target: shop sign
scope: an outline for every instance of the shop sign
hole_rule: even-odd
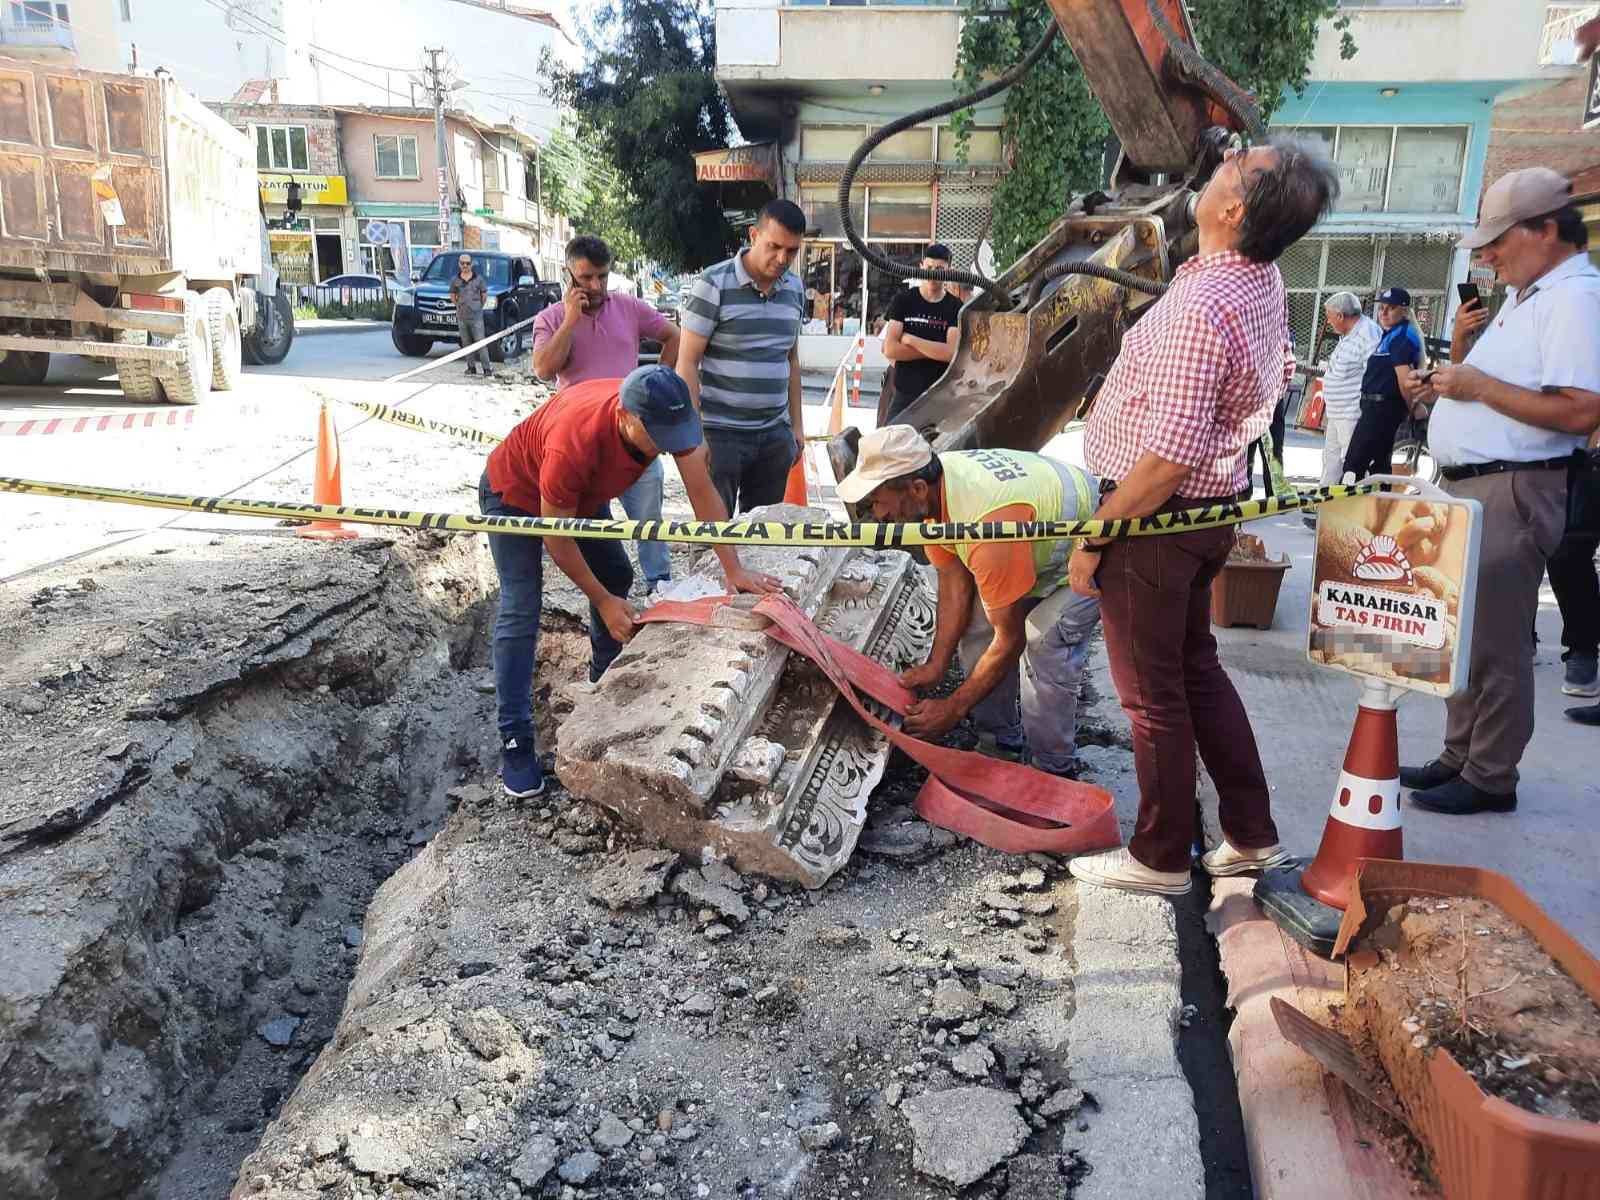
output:
[[[269,230],[268,235],[272,261],[283,281],[291,284],[308,285],[314,283],[312,268],[313,250],[313,234],[293,231]]]
[[[288,186],[291,179],[300,186],[301,206],[323,205],[344,206],[349,204],[346,177],[338,176],[259,172],[258,179],[262,201],[267,204],[283,204],[287,202]]]
[[[1345,497],[1319,507],[1307,657],[1319,664],[1398,687],[1449,697],[1466,684],[1481,529],[1481,507],[1476,500],[1451,497],[1429,485],[1417,483],[1413,492]]]
[[[760,182],[772,184],[775,149],[773,143],[759,143],[725,149],[699,152],[694,155],[697,182]]]

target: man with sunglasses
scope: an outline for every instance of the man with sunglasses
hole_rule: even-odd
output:
[[[623,379],[597,379],[565,389],[520,423],[490,455],[479,485],[480,510],[488,516],[609,519],[610,502],[638,480],[663,452],[673,455],[697,519],[724,522],[729,516],[710,475],[700,419],[685,385],[669,367],[654,365],[639,368]],[[542,602],[543,558],[545,551],[590,601],[591,682],[597,681],[635,632],[635,612],[626,599],[634,577],[625,551],[618,541],[489,533],[490,547],[501,588],[494,630],[494,663],[504,791],[517,799],[541,794],[545,778],[535,750],[531,695]],[[781,586],[772,577],[744,569],[733,547],[716,547],[730,590],[770,594]]]

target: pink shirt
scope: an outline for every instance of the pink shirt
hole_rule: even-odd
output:
[[[1246,447],[1265,432],[1294,371],[1293,348],[1288,331],[1285,287],[1276,265],[1255,263],[1232,251],[1190,259],[1177,270],[1171,288],[1125,336],[1118,359],[1095,401],[1084,434],[1088,469],[1103,479],[1122,481],[1146,451],[1192,470],[1176,490],[1179,497],[1213,498],[1240,493],[1247,488]]]
[[[579,317],[568,359],[557,373],[557,385],[562,389],[594,379],[627,377],[639,364],[639,346],[642,339],[663,341],[674,325],[646,301],[612,292],[599,310]],[[537,352],[559,331],[565,315],[565,305],[558,303],[547,306],[537,317],[534,324],[533,350]]]

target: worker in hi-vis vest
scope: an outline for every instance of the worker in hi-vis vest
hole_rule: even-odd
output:
[[[997,541],[926,547],[939,576],[937,626],[929,660],[899,677],[907,688],[918,690],[939,686],[958,653],[966,678],[950,697],[917,699],[907,711],[904,729],[915,736],[931,737],[946,733],[968,715],[1001,754],[1027,755],[1035,767],[1056,774],[1071,774],[1075,745],[1077,697],[1089,639],[1099,619],[1099,599],[1077,594],[1066,584],[1070,541]],[[935,453],[910,425],[888,425],[861,438],[856,468],[837,485],[838,496],[881,521],[910,522],[929,520],[956,522],[1069,520],[1088,516],[1096,507],[1098,488],[1089,473],[1038,454],[1002,449]]]

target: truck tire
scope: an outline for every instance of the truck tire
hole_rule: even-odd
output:
[[[270,332],[259,328],[243,340],[243,358],[252,365],[274,365],[284,360],[292,344],[294,336],[293,307],[287,292],[280,290],[272,297],[263,299],[261,307],[262,317],[266,319],[270,305],[272,325]]]
[[[236,386],[242,370],[242,348],[238,310],[234,297],[225,288],[211,288],[203,294],[212,353],[212,386],[215,391],[230,391]]]
[[[434,343],[433,339],[417,335],[408,335],[396,333],[392,335],[392,339],[397,349],[404,355],[411,357],[425,357],[433,347]]]
[[[521,351],[523,331],[519,329],[513,333],[502,335],[487,347],[491,362],[502,363],[515,358]],[[501,318],[501,329],[507,328],[521,319],[514,307],[503,311]]]
[[[158,368],[156,374],[169,403],[181,405],[194,405],[203,401],[212,389],[212,340],[206,316],[206,307],[199,294],[186,290],[183,294],[185,332],[182,338],[187,350],[187,361],[180,366]]]
[[[116,362],[119,385],[126,399],[132,402],[153,404],[162,402],[161,390],[150,361],[139,359],[123,359]],[[125,344],[148,345],[149,334],[141,330],[117,330],[117,341]]]
[[[0,360],[0,384],[28,386],[42,384],[48,372],[50,357],[48,352],[13,351],[5,351]]]

